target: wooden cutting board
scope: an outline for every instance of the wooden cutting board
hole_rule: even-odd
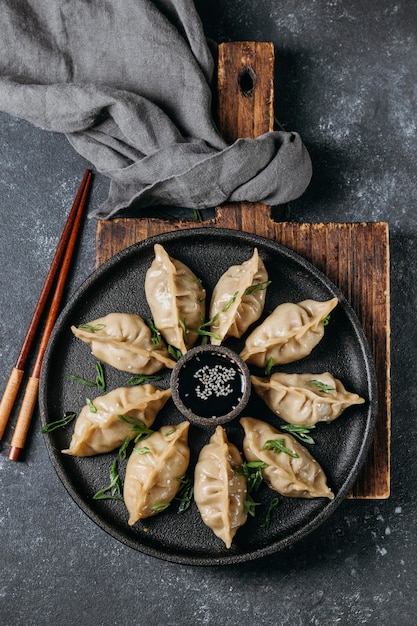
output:
[[[96,265],[98,266],[118,252],[132,244],[158,234],[179,229],[210,227],[229,228],[253,233],[276,241],[295,251],[315,265],[337,285],[356,312],[362,324],[374,357],[378,381],[379,407],[374,439],[368,457],[352,491],[351,497],[358,498],[380,499],[389,497],[390,489],[390,339],[389,315],[390,297],[389,286],[389,233],[387,223],[277,223],[272,220],[269,207],[261,203],[240,203],[217,206],[214,218],[204,221],[163,220],[154,218],[120,218],[98,222],[96,236]],[[274,128],[274,44],[261,42],[234,42],[220,45],[218,63],[218,125],[224,137],[230,142],[239,137],[255,137]]]

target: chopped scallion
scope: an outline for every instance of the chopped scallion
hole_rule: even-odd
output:
[[[279,453],[281,452],[286,454],[294,458],[299,458],[299,454],[290,449],[285,446],[285,439],[281,439],[269,440],[264,443],[262,450],[271,450],[275,453]]]
[[[271,517],[272,511],[276,508],[279,503],[279,499],[280,498],[276,497],[272,499],[270,503],[264,519],[262,523],[262,527],[267,528],[269,527],[271,521]]]
[[[117,460],[115,460],[112,465],[110,471],[110,481],[111,481],[109,485],[101,489],[95,494],[94,493],[93,499],[98,500],[111,499],[123,502],[121,484],[119,476],[117,469]]]
[[[301,441],[310,444],[315,444],[314,440],[309,434],[310,430],[314,429],[316,425],[306,426],[291,424],[287,424],[283,426],[280,429],[292,435]]]
[[[59,420],[54,421],[47,424],[41,429],[41,434],[49,433],[59,428],[64,427],[73,421],[76,417],[76,413],[72,412],[66,412],[64,417]]]

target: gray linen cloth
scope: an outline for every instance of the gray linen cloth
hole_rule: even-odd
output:
[[[304,192],[311,178],[311,160],[297,132],[279,131],[265,134],[256,139],[241,138],[229,146],[222,138],[212,119],[212,83],[214,62],[193,0],[3,0],[0,15],[0,110],[29,121],[44,129],[65,134],[75,149],[111,180],[109,198],[93,216],[106,219],[127,211],[140,213],[140,207],[163,205],[200,209],[216,206],[225,201],[261,201],[270,205],[285,203],[298,197]]]

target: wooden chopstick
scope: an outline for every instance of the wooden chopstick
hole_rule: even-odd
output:
[[[90,183],[92,175],[91,170],[86,170],[77,193],[75,199],[63,230],[47,275],[23,342],[19,355],[11,373],[0,404],[0,441],[2,438],[12,410],[23,378],[28,357],[35,338],[38,327],[41,320],[54,283],[60,269],[62,260],[71,232],[77,212],[84,190]]]
[[[75,246],[85,204],[92,177],[91,171],[87,170],[82,181],[63,232],[39,299],[20,353],[11,377],[12,383],[7,384],[11,390],[9,394],[5,394],[0,408],[5,410],[0,413],[1,422],[7,423],[18,389],[24,373],[24,366],[27,360],[30,348],[34,340],[34,336],[57,274],[59,273],[54,294],[31,376],[29,379],[9,451],[9,459],[18,460],[19,455],[24,446],[34,407],[36,403],[41,365],[48,341],[59,311],[59,307]]]
[[[66,249],[63,258],[51,304],[36,357],[32,372],[27,384],[20,411],[12,439],[8,457],[10,460],[17,461],[21,451],[24,447],[31,420],[38,396],[39,380],[43,358],[54,325],[59,312],[59,309],[76,243],[85,204],[91,179],[91,172],[90,172],[83,189]]]

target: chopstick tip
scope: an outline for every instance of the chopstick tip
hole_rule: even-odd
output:
[[[22,449],[20,447],[14,446],[12,445],[9,450],[8,459],[14,461],[18,461],[19,459],[20,453]]]

